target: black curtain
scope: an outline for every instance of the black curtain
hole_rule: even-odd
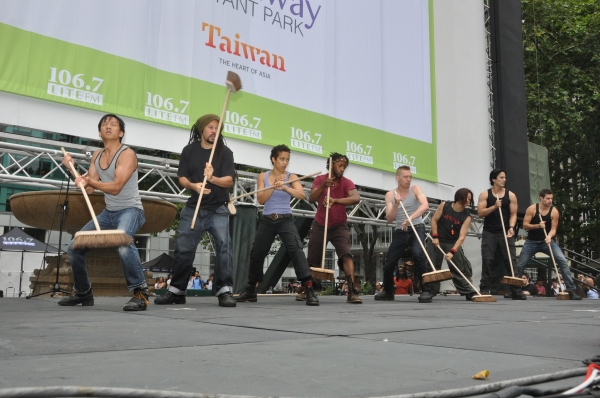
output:
[[[253,206],[245,206],[236,206],[237,213],[230,218],[230,234],[232,239],[233,251],[233,285],[234,293],[240,293],[247,283],[251,248],[256,234],[257,226],[257,208]]]

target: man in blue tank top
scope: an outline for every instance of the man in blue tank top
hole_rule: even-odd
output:
[[[536,253],[541,252],[550,256],[550,249],[551,249],[558,268],[561,272],[564,284],[571,300],[581,300],[581,298],[576,292],[576,288],[566,259],[561,249],[552,239],[556,234],[559,216],[559,212],[556,208],[552,206],[553,198],[553,192],[549,189],[542,189],[539,194],[540,202],[532,205],[527,208],[523,223],[524,229],[528,231],[528,235],[519,257],[518,263],[515,270],[515,275],[522,275],[527,264]]]
[[[137,159],[135,152],[121,143],[125,130],[125,124],[122,119],[113,114],[107,114],[101,118],[97,129],[105,147],[93,153],[87,176],[81,176],[76,179],[76,186],[82,185],[89,195],[97,189],[105,193],[106,208],[96,217],[102,230],[124,230],[126,234],[132,237],[142,226],[145,222],[144,212],[138,190]],[[117,248],[129,291],[133,291],[133,297],[124,307],[124,311],[138,311],[147,309],[148,299],[148,292],[146,280],[142,268],[138,250],[133,243],[127,246]],[[67,249],[74,278],[74,294],[57,302],[62,306],[74,306],[78,304],[85,306],[94,306],[94,300],[85,262],[88,249],[74,249],[72,240]],[[82,231],[95,230],[95,224],[91,221],[83,227]],[[72,158],[68,153],[62,161],[67,168]]]
[[[507,251],[503,229],[506,233],[512,264],[516,264],[516,253],[514,237],[516,230],[516,226],[518,206],[516,195],[505,188],[506,182],[506,173],[500,169],[493,169],[490,174],[489,179],[492,187],[479,195],[478,204],[478,215],[484,218],[484,224],[481,241],[482,263],[480,286],[481,295],[489,295],[491,287],[491,271],[496,251],[500,250],[502,254],[506,271],[505,275],[510,275],[510,262]],[[525,300],[526,297],[519,288],[512,287],[512,300]],[[502,210],[502,217],[499,215]],[[515,269],[515,276],[518,275]],[[501,221],[504,220],[504,226]]]
[[[425,229],[422,216],[429,208],[427,198],[418,185],[411,185],[412,179],[412,174],[409,166],[400,166],[396,172],[397,188],[386,193],[385,197],[386,209],[386,216],[388,223],[396,222],[396,228],[389,246],[385,265],[383,269],[384,273],[383,280],[384,284],[383,291],[375,295],[375,300],[394,300],[394,287],[393,274],[407,246],[411,246],[414,264],[420,275],[427,272],[427,265],[424,253],[418,239],[425,243]],[[424,284],[418,302],[425,303],[432,302],[433,294],[431,284]],[[401,200],[410,218],[410,222],[400,205]],[[412,222],[418,235],[416,235],[409,223]]]

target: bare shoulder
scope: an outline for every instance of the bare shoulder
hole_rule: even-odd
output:
[[[415,196],[420,195],[418,194],[423,194],[423,192],[421,188],[417,185],[412,185],[412,190]]]
[[[394,190],[392,190],[388,191],[385,195],[386,202],[387,200],[392,201],[394,197]]]
[[[552,206],[552,217],[558,217],[559,215],[559,210],[554,206]]]
[[[488,190],[485,190],[481,192],[479,196],[479,200],[487,200],[488,198]]]
[[[289,180],[297,179],[299,177],[295,174],[291,173],[289,175]]]
[[[514,192],[510,191],[509,192],[509,199],[512,201],[516,201],[517,199],[516,194]]]
[[[533,214],[535,213],[536,205],[537,204],[533,204],[529,206],[526,210],[526,214]]]

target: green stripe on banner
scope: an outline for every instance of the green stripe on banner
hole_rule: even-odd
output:
[[[0,90],[17,94],[176,127],[188,130],[197,118],[206,113],[219,113],[226,94],[225,86],[157,69],[139,62],[31,32],[0,23]],[[392,172],[401,164],[411,164],[416,178],[437,182],[434,68],[433,47],[431,43],[431,65],[433,140],[431,144],[342,120],[275,101],[242,91],[232,96],[224,121],[225,137],[271,146],[284,143],[296,151],[327,157],[330,152],[346,153],[354,164]],[[430,42],[433,43],[433,29],[430,28]],[[433,7],[430,0],[430,20]]]

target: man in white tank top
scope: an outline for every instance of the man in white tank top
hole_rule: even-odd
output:
[[[394,290],[393,274],[407,246],[411,245],[414,264],[420,275],[427,272],[427,265],[424,253],[418,239],[425,242],[425,231],[422,216],[429,208],[428,202],[420,187],[416,185],[411,186],[412,174],[409,166],[400,166],[396,172],[397,188],[388,192],[385,196],[386,208],[386,218],[389,223],[396,221],[396,229],[393,235],[392,241],[388,249],[386,263],[383,268],[384,274],[384,284],[383,291],[375,295],[375,300],[394,300]],[[433,295],[430,287],[428,283],[422,287],[419,303],[431,303]],[[417,232],[418,236],[414,233],[406,216],[400,205],[401,200],[409,215],[410,219]]]

